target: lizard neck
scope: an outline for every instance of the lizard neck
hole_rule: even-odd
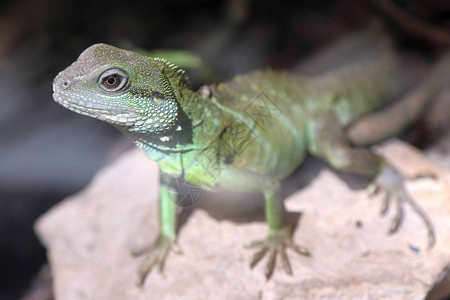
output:
[[[218,108],[213,99],[203,93],[191,91],[188,87],[177,89],[175,93],[178,105],[178,122],[174,127],[167,131],[156,134],[137,129],[124,127],[117,127],[123,132],[132,137],[137,146],[143,149],[151,159],[158,161],[166,154],[187,152],[193,150],[203,149],[208,146],[211,142],[217,138],[226,126],[227,117],[225,116],[223,111]]]

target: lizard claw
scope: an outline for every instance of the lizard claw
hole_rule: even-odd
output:
[[[273,274],[276,262],[276,257],[279,252],[284,270],[287,274],[292,275],[292,270],[288,256],[286,252],[286,248],[290,248],[299,254],[307,256],[311,255],[308,249],[302,246],[296,244],[292,241],[289,228],[285,227],[277,231],[271,232],[266,239],[257,240],[244,244],[246,248],[256,247],[261,248],[255,252],[250,261],[250,268],[252,268],[258,264],[267,253],[269,257],[265,269],[265,273],[266,279],[270,279]]]
[[[380,212],[383,216],[387,212],[392,201],[395,203],[395,214],[391,222],[389,230],[389,234],[395,233],[398,229],[403,221],[404,209],[403,207],[404,203],[408,203],[419,216],[425,224],[428,234],[428,248],[432,248],[435,243],[435,236],[433,224],[425,212],[414,200],[409,194],[404,187],[404,177],[390,166],[385,166],[381,172],[367,188],[366,190],[370,197],[382,190],[384,194]]]
[[[156,265],[158,268],[159,272],[162,272],[164,267],[164,263],[170,251],[172,251],[177,254],[182,254],[181,250],[173,238],[166,236],[161,234],[152,245],[140,248],[135,249],[131,252],[134,256],[138,256],[145,255],[145,256],[139,267],[138,272],[138,278],[135,283],[138,286],[142,287],[144,283],[147,276]]]

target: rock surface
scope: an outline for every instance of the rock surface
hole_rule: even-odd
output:
[[[157,209],[158,175],[157,166],[136,149],[127,153],[97,175],[86,189],[62,202],[40,218],[36,225],[37,232],[46,247],[54,277],[55,299],[71,300],[80,299],[110,300],[123,299],[424,299],[431,288],[441,279],[438,275],[450,262],[450,188],[445,179],[439,180],[423,178],[407,182],[407,189],[433,220],[436,230],[437,244],[430,252],[426,248],[426,231],[420,219],[407,206],[403,225],[397,234],[386,235],[393,209],[384,217],[379,216],[381,195],[369,200],[363,189],[353,189],[329,168],[321,168],[317,175],[300,190],[289,196],[286,201],[288,211],[302,213],[293,237],[295,241],[308,247],[313,254],[312,258],[302,257],[289,252],[295,276],[287,276],[277,264],[275,276],[267,282],[263,275],[264,260],[251,271],[247,264],[253,252],[242,247],[246,241],[265,236],[267,229],[260,214],[240,212],[245,216],[238,222],[226,217],[226,213],[214,205],[214,193],[203,193],[197,205],[205,205],[206,209],[187,209],[191,214],[180,230],[179,241],[184,255],[170,255],[162,275],[156,272],[150,274],[142,290],[134,285],[139,258],[134,258],[129,254],[133,248],[150,243],[157,235]],[[392,141],[378,149],[388,157],[406,165],[409,173],[421,173],[423,168],[431,163],[402,142]],[[221,191],[217,197],[225,200],[228,195]],[[440,168],[440,174],[449,175]]]

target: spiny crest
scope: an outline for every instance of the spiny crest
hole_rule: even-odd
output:
[[[162,58],[153,58],[154,61],[158,63],[163,65],[162,71],[163,70],[169,73],[168,75],[174,76],[179,79],[180,83],[185,84],[183,85],[188,85],[188,78],[186,74],[185,70],[166,60]]]

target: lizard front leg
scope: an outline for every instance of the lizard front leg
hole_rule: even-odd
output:
[[[177,190],[175,186],[171,184],[171,177],[161,171],[160,176],[159,207],[159,235],[153,244],[149,246],[134,250],[133,254],[137,256],[144,255],[144,258],[139,267],[138,272],[138,278],[136,282],[137,286],[142,286],[146,277],[156,265],[161,273],[169,251],[173,251],[178,254],[182,252],[176,243],[177,199]]]
[[[309,149],[311,153],[324,159],[334,167],[334,168],[367,176],[374,176],[374,180],[368,188],[369,193],[372,193],[379,189],[385,190],[385,195],[382,207],[381,212],[385,213],[387,209],[390,199],[395,201],[396,212],[389,229],[389,233],[393,233],[397,231],[401,223],[403,215],[403,207],[404,203],[409,203],[412,208],[422,219],[427,227],[428,235],[428,246],[432,247],[435,241],[433,225],[426,214],[414,201],[404,187],[404,177],[392,167],[387,164],[383,158],[374,154],[366,148],[351,146],[340,124],[334,114],[327,112],[313,116],[308,125],[308,137]]]
[[[292,271],[286,249],[289,248],[302,255],[310,256],[310,253],[307,248],[296,244],[292,241],[292,230],[286,221],[286,212],[283,200],[280,194],[280,185],[278,181],[260,178],[265,189],[263,193],[265,200],[265,218],[269,228],[269,232],[266,238],[249,242],[244,246],[249,247],[255,247],[260,248],[254,254],[250,262],[250,267],[253,268],[268,253],[268,260],[265,269],[265,275],[268,280],[271,277],[274,271],[277,254],[280,255],[283,267],[286,273],[291,275]]]

